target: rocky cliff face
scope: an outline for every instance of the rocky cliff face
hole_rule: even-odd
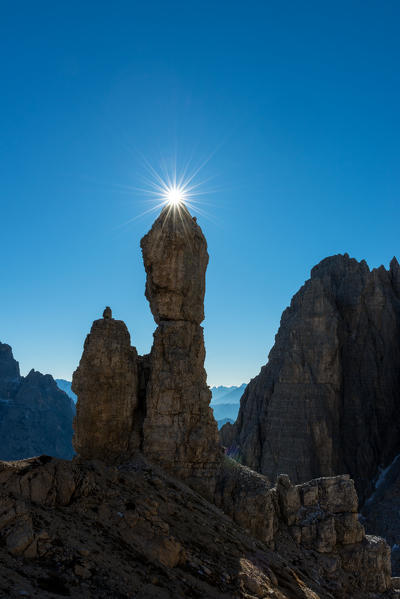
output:
[[[146,414],[143,431],[144,440],[143,453],[175,475],[212,497],[221,457],[216,423],[210,408],[211,393],[207,385],[204,365],[205,353],[203,330],[200,324],[204,318],[205,274],[208,261],[207,244],[200,228],[185,207],[181,207],[179,214],[168,208],[164,209],[150,231],[141,241],[144,263],[147,275],[146,294],[155,320],[158,324],[150,357],[150,377],[146,394]]]
[[[400,419],[398,415],[400,396],[400,268],[394,257],[388,271],[382,267],[370,271],[365,261],[358,262],[345,254],[327,258],[312,270],[311,277],[293,298],[290,307],[283,313],[279,330],[267,364],[245,390],[236,424],[226,424],[221,431],[222,441],[243,463],[273,479],[281,472],[288,473],[295,482],[303,482],[314,477],[350,473],[362,498],[368,494],[379,466],[389,463],[400,450]]]
[[[73,452],[71,440],[73,413],[70,398],[62,391],[58,387],[52,377],[33,370],[25,377],[20,376],[18,363],[13,357],[10,345],[0,343],[0,457],[5,460],[20,459],[45,453],[58,457],[72,458]]]
[[[20,370],[19,369],[19,363],[14,358],[12,352],[12,348],[6,344],[0,343],[0,398],[3,400],[8,400],[14,395],[21,382]]]

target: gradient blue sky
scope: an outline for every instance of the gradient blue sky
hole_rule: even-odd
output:
[[[205,331],[209,384],[238,384],[255,376],[266,361],[282,312],[315,263],[330,254],[345,252],[376,267],[399,254],[400,130],[400,5],[399,1],[319,1],[87,2],[2,2],[0,23],[1,69],[0,119],[1,185],[0,340],[11,344],[24,374],[31,368],[69,379],[78,362],[86,334],[107,303],[129,327],[133,342],[141,353],[149,351],[155,326],[144,293],[145,278],[138,241],[151,225],[152,214],[131,220],[148,208],[148,197],[132,188],[141,187],[146,173],[143,156],[155,167],[177,155],[178,167],[191,158],[193,168],[211,156],[197,180],[212,179],[204,185],[203,208],[210,216],[197,218],[209,242]]]

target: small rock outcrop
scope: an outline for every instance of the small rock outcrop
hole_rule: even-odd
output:
[[[78,368],[73,375],[72,389],[78,396],[76,417],[74,423],[75,432],[73,442],[77,454],[84,458],[97,458],[107,461],[122,460],[140,447],[141,437],[138,428],[140,419],[138,395],[138,356],[135,348],[131,347],[130,336],[124,321],[111,319],[111,309],[104,310],[104,318],[94,321],[90,333],[86,338],[83,354]]]
[[[146,294],[155,320],[158,324],[150,357],[150,376],[146,393],[146,415],[143,428],[143,451],[145,455],[173,474],[212,497],[221,457],[216,423],[210,408],[211,392],[207,384],[204,366],[205,353],[203,330],[200,324],[204,318],[205,273],[208,262],[207,244],[200,228],[183,205],[178,212],[167,207],[162,212],[150,231],[141,241],[144,263],[147,275]]]
[[[279,475],[274,486],[263,476],[229,458],[225,458],[220,471],[216,488],[215,503],[237,523],[262,542],[282,555],[290,556],[294,546],[302,551],[303,556],[312,556],[315,570],[322,579],[328,580],[335,597],[340,596],[345,586],[349,597],[357,591],[381,593],[391,588],[391,565],[389,545],[382,539],[372,535],[367,535],[358,518],[358,499],[354,484],[348,475],[315,479],[299,485],[293,485],[286,474]]]
[[[103,312],[103,318],[106,319],[111,319],[112,317],[112,311],[110,307],[108,305]]]
[[[279,473],[285,472],[296,482],[303,482],[316,477],[347,473],[355,480],[357,490],[362,500],[370,493],[379,466],[387,465],[400,451],[400,420],[398,408],[400,398],[400,268],[396,259],[392,260],[389,271],[382,267],[370,271],[365,261],[359,262],[345,254],[327,258],[311,270],[311,277],[293,298],[290,306],[283,313],[279,330],[267,364],[249,384],[244,392],[238,417],[234,425],[226,424],[221,430],[222,442],[232,454],[239,456],[242,463],[274,480]]]
[[[14,359],[11,347],[6,344],[0,343],[0,458],[4,460],[12,460],[21,459],[40,454],[44,452],[51,455],[69,459],[73,457],[72,434],[73,408],[69,397],[59,388],[51,375],[44,375],[32,369],[26,377],[21,377],[18,362]]]

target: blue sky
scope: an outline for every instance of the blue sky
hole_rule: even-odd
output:
[[[209,384],[238,384],[255,376],[266,361],[283,310],[316,263],[328,255],[345,252],[376,267],[399,255],[400,129],[400,46],[399,37],[400,5],[397,1],[211,2],[150,2],[23,2],[2,4],[0,24],[1,70],[0,120],[1,184],[0,340],[11,344],[24,374],[31,368],[69,379],[79,360],[85,335],[108,303],[117,318],[125,320],[140,353],[149,351],[155,326],[144,293],[145,279],[138,242],[151,225],[153,215],[140,216],[149,206],[149,198],[138,190],[146,173],[144,158],[156,168],[177,156],[178,167],[190,160],[193,168],[210,157],[197,179],[205,182],[202,208],[209,215],[197,217],[209,243],[210,261],[207,277],[205,333]]]

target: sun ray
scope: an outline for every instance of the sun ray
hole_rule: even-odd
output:
[[[209,184],[214,177],[198,176],[214,155],[218,148],[203,160],[195,161],[193,157],[193,151],[186,154],[185,158],[178,162],[175,151],[167,161],[162,155],[156,168],[141,152],[142,163],[144,170],[141,175],[139,185],[134,187],[119,185],[120,190],[131,190],[145,201],[150,202],[152,207],[145,210],[133,218],[128,220],[127,224],[141,217],[160,209],[167,210],[168,219],[172,218],[176,221],[181,221],[186,207],[192,213],[196,213],[210,220],[214,220],[211,214],[207,213],[204,207],[213,205],[206,201],[202,197],[216,192]]]

